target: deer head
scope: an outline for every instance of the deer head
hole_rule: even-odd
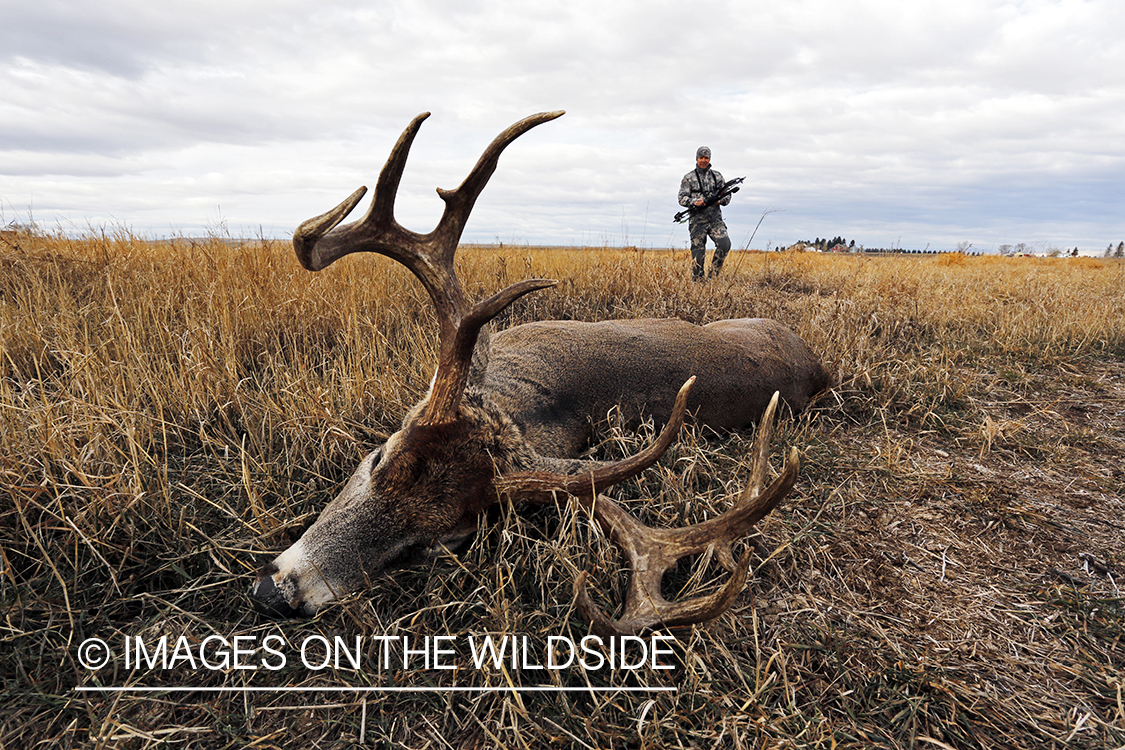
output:
[[[514,301],[531,292],[554,285],[554,280],[530,279],[512,285],[475,305],[469,305],[454,269],[454,255],[468,216],[506,146],[527,131],[564,113],[552,112],[530,116],[502,132],[486,149],[459,189],[437,191],[446,205],[438,226],[428,234],[416,234],[399,225],[393,215],[394,201],[411,144],[428,112],[416,117],[401,135],[380,175],[367,214],[355,223],[341,224],[367,192],[362,187],[337,207],[298,226],[292,241],[300,264],[314,272],[353,252],[376,252],[407,266],[426,289],[436,312],[439,328],[439,360],[426,397],[406,415],[400,430],[364,459],[344,488],[296,543],[260,571],[250,595],[259,611],[286,616],[314,614],[324,605],[363,587],[371,576],[411,549],[450,546],[472,534],[481,513],[497,501],[532,502],[562,494],[581,498],[619,541],[631,538],[619,518],[625,513],[597,494],[607,487],[635,475],[657,461],[673,440],[683,420],[692,379],[681,388],[669,420],[653,444],[636,455],[615,463],[561,461],[540,456],[523,440],[520,428],[479,389],[467,388],[473,350],[482,327]],[[592,619],[598,629],[644,627],[658,621],[649,612],[629,615],[615,627],[606,618]],[[595,611],[579,585],[581,612]],[[720,605],[725,607],[741,585],[740,578]],[[770,502],[776,505],[792,483],[791,479]],[[714,617],[717,604],[699,611]],[[684,532],[691,540],[709,532]],[[651,588],[639,596],[655,602]],[[687,549],[693,542],[684,542],[675,549]]]

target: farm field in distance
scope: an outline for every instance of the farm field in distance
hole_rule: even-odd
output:
[[[0,251],[0,748],[295,747],[514,748],[1122,748],[1125,740],[1125,262],[1110,259],[731,253],[722,276],[704,285],[690,284],[687,251],[466,246],[458,256],[461,281],[474,301],[528,276],[559,279],[559,286],[526,297],[496,319],[499,328],[535,320],[677,317],[699,323],[732,317],[770,317],[793,327],[837,374],[838,384],[805,414],[783,414],[773,441],[774,471],[790,445],[801,450],[801,470],[794,490],[748,542],[755,554],[751,580],[731,610],[710,624],[670,632],[670,667],[544,669],[525,660],[475,666],[465,653],[447,670],[385,661],[372,637],[516,637],[541,659],[551,636],[580,641],[589,628],[573,609],[572,581],[587,570],[596,601],[612,614],[628,577],[616,550],[583,513],[566,507],[496,512],[467,549],[382,575],[364,592],[310,620],[270,621],[252,612],[247,595],[256,570],[295,539],[426,390],[435,363],[436,332],[426,293],[408,272],[382,256],[352,255],[317,275],[302,270],[285,242],[232,243],[220,238],[157,243],[121,236],[5,235]],[[643,522],[670,528],[722,513],[747,477],[753,434],[716,435],[688,426],[656,467],[608,491]],[[204,640],[237,635],[284,643],[285,665],[258,650],[244,658],[256,669],[199,663]],[[294,656],[310,637],[362,645],[362,663],[311,667]],[[626,432],[609,414],[590,455],[608,460],[638,451],[654,431]],[[727,574],[706,559],[667,578],[666,592],[693,595],[717,589]],[[168,666],[125,661],[121,645],[169,637]],[[100,670],[82,665],[88,638],[105,640],[114,657]],[[564,693],[482,689],[534,686],[574,688]],[[430,692],[331,690],[341,688],[427,688]],[[78,689],[165,687],[153,692]],[[237,692],[246,686],[290,691]]]

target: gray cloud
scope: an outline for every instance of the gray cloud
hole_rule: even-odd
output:
[[[506,125],[534,111],[565,108],[569,115],[529,133],[510,148],[466,229],[466,239],[560,243],[685,243],[687,230],[671,226],[675,191],[698,145],[707,142],[724,174],[749,178],[727,213],[737,241],[771,208],[753,245],[841,233],[869,244],[951,247],[961,239],[983,245],[1019,241],[1100,247],[1125,237],[1125,138],[1118,113],[1125,111],[1125,8],[1112,0],[857,2],[574,2],[526,4],[507,1],[319,2],[296,0],[155,4],[130,0],[42,2],[5,4],[0,53],[0,208],[9,219],[31,212],[42,223],[118,222],[142,232],[199,231],[224,219],[234,232],[253,227],[281,236],[302,220],[334,204],[359,184],[372,185],[397,134],[419,110],[434,111],[416,142],[400,194],[398,213],[406,225],[428,230],[442,210],[432,188],[458,185],[486,144]]]

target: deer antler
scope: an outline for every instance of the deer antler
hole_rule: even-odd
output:
[[[536,114],[514,124],[493,140],[459,188],[452,191],[437,189],[446,206],[436,229],[425,235],[406,230],[393,217],[394,202],[412,141],[429,113],[419,114],[402,133],[379,176],[369,210],[358,222],[339,225],[365,195],[367,187],[361,187],[334,209],[301,224],[294,233],[293,244],[300,264],[308,270],[319,271],[346,254],[357,252],[373,252],[385,255],[406,266],[425,287],[434,305],[439,324],[439,362],[421,424],[439,424],[454,421],[467,380],[472,351],[482,326],[513,302],[530,292],[557,284],[555,280],[529,279],[512,285],[470,308],[455,272],[454,257],[464,227],[477,198],[495,170],[501,153],[509,144],[529,129],[563,115],[562,111]]]
[[[559,493],[589,500],[606,488],[637,475],[658,461],[674,440],[684,420],[688,394],[696,379],[693,375],[678,391],[671,415],[660,433],[651,445],[634,455],[622,460],[599,465],[595,468],[579,474],[562,474],[545,471],[533,471],[508,474],[497,478],[494,485],[500,497],[513,502],[550,503]]]
[[[732,508],[720,516],[691,526],[671,530],[648,527],[633,518],[616,503],[600,495],[593,500],[591,512],[629,559],[632,571],[624,612],[618,620],[611,620],[592,602],[585,589],[587,574],[582,572],[574,582],[576,605],[595,633],[604,636],[633,634],[644,629],[658,626],[673,627],[708,621],[718,616],[732,604],[744,585],[750,565],[750,551],[745,552],[737,563],[732,559],[731,544],[748,533],[752,527],[778,505],[794,485],[798,469],[798,450],[792,448],[780,475],[763,490],[768,467],[768,457],[778,396],[776,392],[760,422],[754,449],[751,477],[748,484]],[[679,602],[668,602],[660,592],[662,575],[682,557],[714,550],[720,564],[732,573],[732,577],[722,589],[714,594]]]

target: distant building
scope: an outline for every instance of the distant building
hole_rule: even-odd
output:
[[[785,250],[797,252],[819,252],[819,248],[815,244],[799,241],[790,246]]]

